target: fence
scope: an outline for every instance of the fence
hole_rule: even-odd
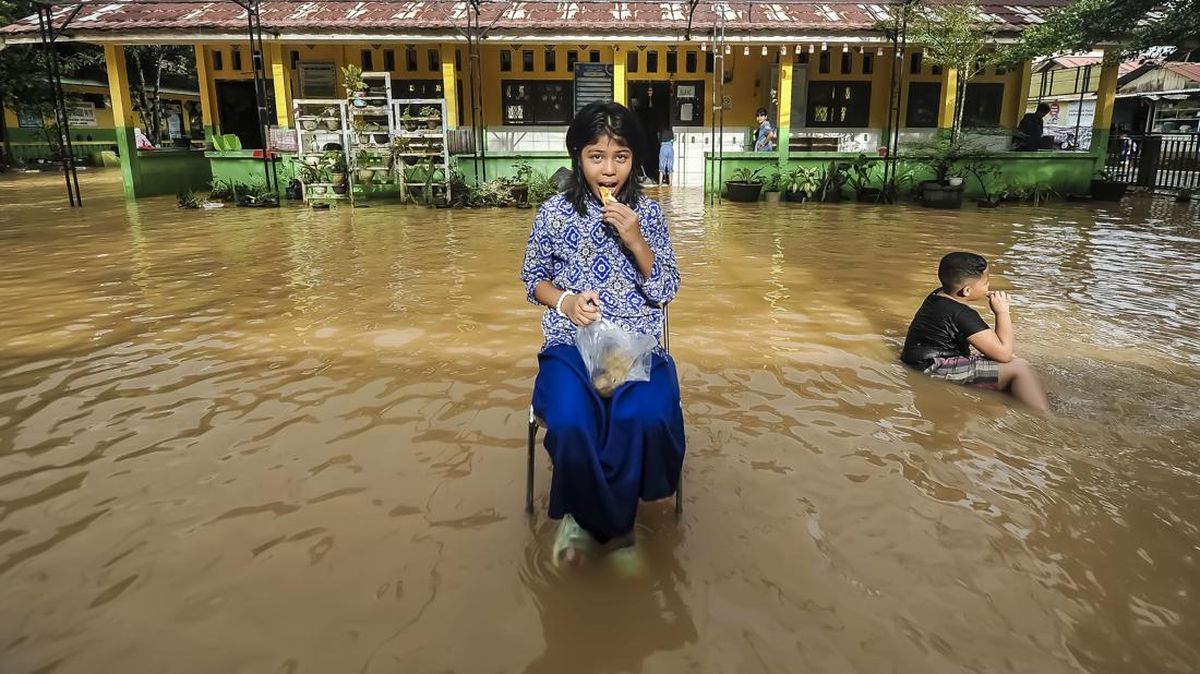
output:
[[[1105,164],[1107,172],[1113,179],[1144,187],[1181,190],[1200,189],[1200,133],[1174,134],[1123,135],[1111,139]]]

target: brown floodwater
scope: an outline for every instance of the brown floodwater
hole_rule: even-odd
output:
[[[672,350],[679,363],[688,434],[683,516],[658,503],[642,507],[635,547],[565,573],[548,563],[555,527],[544,515],[549,467],[539,447],[535,518],[523,513],[526,418],[541,332],[517,278],[532,211],[451,211],[404,208],[179,211],[170,197],[126,203],[114,172],[85,174],[86,209],[66,209],[59,176],[4,177],[0,194],[0,673],[611,672],[1193,672],[1200,668],[1200,329],[1200,207],[1141,197],[1110,206],[1069,204],[946,213],[907,207],[706,204],[696,191],[663,194],[685,283],[672,311]],[[956,247],[992,257],[999,286],[1013,289],[1019,351],[1043,373],[1058,414],[1038,418],[997,395],[941,385],[905,371],[896,360],[908,318],[932,284],[937,258]]]

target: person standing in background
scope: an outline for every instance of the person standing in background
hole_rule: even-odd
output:
[[[767,116],[767,111],[764,107],[757,108],[756,119],[758,124],[754,149],[757,152],[769,152],[774,151],[775,147],[774,142],[776,138],[776,133]]]
[[[669,122],[660,132],[659,137],[660,144],[659,151],[659,186],[671,185],[671,174],[673,170],[674,158],[674,143],[675,135]]]

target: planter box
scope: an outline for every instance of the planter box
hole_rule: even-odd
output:
[[[923,204],[929,208],[958,209],[962,206],[963,186],[955,186],[943,185],[935,181],[927,181],[920,183],[919,187]]]
[[[763,183],[746,183],[729,181],[726,183],[727,193],[727,197],[730,201],[739,202],[754,202],[758,201],[763,187]]]
[[[781,191],[769,191],[765,193],[765,200],[769,203],[778,203],[781,199]]]
[[[1127,190],[1129,184],[1122,182],[1093,179],[1090,183],[1090,194],[1095,201],[1116,202],[1120,202]]]

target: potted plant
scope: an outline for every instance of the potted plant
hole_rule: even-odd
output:
[[[437,130],[441,124],[441,112],[440,108],[432,106],[424,106],[419,109],[418,114],[426,123],[429,130]]]
[[[951,169],[960,162],[970,160],[981,161],[990,156],[978,143],[968,140],[961,135],[956,137],[947,133],[940,133],[934,138],[916,145],[913,151],[913,156],[921,158],[932,167],[935,173],[935,180],[922,182],[917,186],[922,203],[928,207],[954,209],[961,208],[963,192],[961,176],[956,176],[957,180],[952,182],[950,176]]]
[[[323,162],[324,168],[328,170],[330,177],[330,181],[333,185],[335,192],[340,194],[345,192],[345,188],[347,167],[345,157],[342,151],[338,150],[332,150],[324,153],[323,158]]]
[[[523,161],[513,164],[516,173],[510,180],[510,192],[511,198],[518,206],[527,205],[529,196],[530,186],[534,173],[532,166],[527,161]],[[430,163],[432,163],[432,158],[429,159]]]
[[[999,178],[1000,172],[994,164],[979,160],[964,163],[959,170],[964,174],[973,176],[979,184],[983,197],[977,200],[978,206],[984,208],[993,208],[998,207],[1002,199],[1001,190],[994,190],[994,180]]]
[[[308,131],[312,131],[316,130],[318,123],[317,118],[310,116],[305,116],[298,118],[298,120],[303,130]]]
[[[367,122],[365,118],[356,115],[351,121],[351,127],[356,134],[359,143],[364,145],[368,143],[370,139],[369,135],[366,133],[367,129]]]
[[[855,194],[856,200],[860,202],[877,202],[881,200],[883,189],[871,186],[874,181],[878,166],[875,162],[871,161],[864,153],[860,153],[857,158],[850,163],[846,175],[846,180]]]
[[[765,200],[769,203],[777,203],[781,200],[782,176],[780,171],[777,167],[769,173],[763,185],[763,191],[765,196]]]
[[[367,88],[363,77],[363,72],[361,68],[355,65],[347,65],[341,69],[344,87],[348,97],[353,100],[353,104],[357,107],[362,107],[366,105],[365,97]]]
[[[824,171],[824,179],[820,189],[821,201],[826,202],[840,202],[843,197],[843,192],[847,179],[848,166],[846,163],[832,162],[828,166]]]
[[[406,106],[401,115],[401,123],[407,132],[414,132],[418,130],[419,126],[419,121],[413,118],[410,108]]]
[[[762,169],[752,170],[748,168],[741,168],[733,172],[730,179],[726,183],[727,198],[731,201],[738,202],[753,202],[758,201],[763,185],[763,180],[761,176]]]
[[[339,110],[335,107],[327,107],[322,113],[322,120],[327,130],[332,131],[338,131],[341,127],[341,122]]]
[[[1102,169],[1096,173],[1090,184],[1090,193],[1093,200],[1108,202],[1120,202],[1127,190],[1129,184],[1114,179],[1107,169]]]
[[[367,183],[371,182],[374,176],[374,170],[369,167],[373,166],[372,156],[365,150],[361,150],[356,156],[355,178],[360,182]]]
[[[819,169],[802,166],[798,166],[782,175],[781,187],[787,201],[796,202],[802,202],[811,198],[816,192],[820,184],[818,180]]]

